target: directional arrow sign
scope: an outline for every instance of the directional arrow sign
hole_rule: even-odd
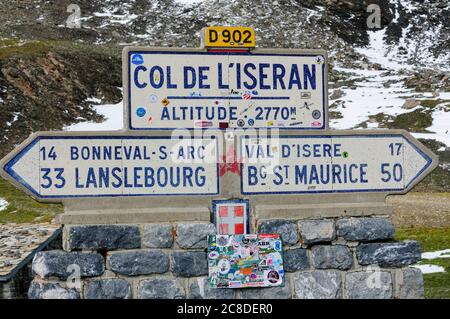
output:
[[[438,164],[437,157],[403,129],[389,131],[329,131],[318,133],[308,133],[265,138],[250,136],[240,136],[240,154],[243,161],[241,165],[241,192],[246,195],[257,194],[292,194],[315,193],[365,192],[405,193],[434,169]]]
[[[133,196],[220,195],[218,160],[222,157],[220,135],[198,138],[180,138],[168,136],[155,136],[133,132],[62,133],[47,132],[34,134],[1,161],[1,175],[37,199],[43,201],[60,201],[65,198],[116,196]],[[360,192],[383,192],[389,194],[406,193],[438,165],[437,157],[404,130],[385,131],[311,131],[300,134],[294,131],[283,131],[283,135],[276,137],[247,136],[242,132],[238,134],[239,153],[237,158],[242,161],[239,173],[231,176],[241,181],[241,193],[245,195]]]
[[[1,175],[37,199],[43,201],[57,201],[64,198],[112,196],[205,195],[214,195],[219,193],[219,186],[217,162],[218,154],[217,139],[213,137],[207,138],[180,138],[168,136],[149,136],[117,132],[84,133],[51,133],[47,132],[34,134],[1,161]]]

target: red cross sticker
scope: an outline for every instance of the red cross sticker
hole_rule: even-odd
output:
[[[219,205],[218,218],[218,233],[224,235],[241,234],[245,233],[244,205]]]

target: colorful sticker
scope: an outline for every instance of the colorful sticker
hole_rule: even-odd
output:
[[[313,120],[314,119],[319,119],[321,116],[321,112],[318,110],[314,110],[312,113]]]
[[[274,243],[274,249],[277,251],[281,251],[282,247],[282,244],[280,240],[276,240]]]
[[[219,253],[215,251],[211,251],[208,256],[209,256],[210,259],[214,259],[213,260],[218,258],[219,257]]]
[[[204,128],[211,127],[213,126],[213,122],[209,121],[197,121],[193,124],[197,127]]]
[[[301,99],[311,99],[311,92],[301,92]]]
[[[231,266],[230,262],[226,259],[220,259],[217,264],[220,274],[227,275],[229,274]]]
[[[151,96],[150,94],[150,102],[152,103],[156,103],[158,99],[156,94],[152,94]]]
[[[324,61],[324,57],[320,55],[316,57],[316,63],[318,64],[322,64]]]
[[[214,288],[234,288],[257,287],[267,287],[280,286],[284,285],[284,274],[281,241],[279,234],[250,234],[248,235],[212,235],[208,236],[208,245],[209,249],[208,254],[209,276],[210,286]],[[213,246],[214,250],[210,251]]]
[[[138,109],[137,107],[136,113],[138,117],[144,117],[146,113],[146,111],[144,107],[139,107]]]
[[[138,54],[134,54],[132,57],[132,63],[136,65],[140,65],[144,63],[144,61],[142,55]]]
[[[219,236],[217,236],[216,240],[215,244],[216,242],[217,247],[222,247],[229,246],[230,239],[229,236],[221,235]]]

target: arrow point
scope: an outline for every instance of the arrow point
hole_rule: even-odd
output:
[[[436,158],[434,156],[430,156],[430,151],[422,146],[417,144],[409,139],[405,137],[404,160],[405,184],[405,188],[408,188],[412,183],[417,182],[421,180],[426,176],[424,173],[428,169],[436,162]]]
[[[39,182],[40,178],[39,173],[39,139],[35,139],[21,151],[17,154],[4,165],[3,169],[5,172],[7,174],[17,182],[34,194],[38,194],[39,188]]]

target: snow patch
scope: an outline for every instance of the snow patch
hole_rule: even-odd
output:
[[[445,270],[443,267],[435,265],[424,264],[422,265],[413,265],[412,267],[420,269],[423,274],[440,273],[445,272]]]
[[[440,92],[439,97],[434,97],[432,92],[419,93],[405,87],[404,82],[406,76],[397,75],[400,70],[412,70],[413,66],[398,58],[397,48],[389,48],[384,41],[386,29],[374,31],[369,31],[369,46],[354,49],[359,53],[365,56],[372,63],[381,65],[382,70],[353,69],[340,66],[338,60],[335,70],[350,74],[349,81],[355,81],[350,85],[339,87],[345,94],[340,98],[335,100],[330,100],[331,110],[339,112],[343,118],[330,120],[330,127],[334,129],[352,129],[364,122],[368,128],[378,128],[380,124],[376,120],[368,122],[369,117],[380,113],[390,116],[396,116],[414,111],[414,109],[403,109],[402,107],[406,99],[410,98],[421,99],[435,99],[450,100],[450,92]],[[435,139],[450,146],[450,109],[444,105],[449,103],[446,102],[435,107],[432,114],[433,121],[431,126],[425,129],[432,133],[411,133],[417,138]],[[411,47],[402,41],[410,41],[406,36],[407,29],[403,29],[404,34],[398,46]],[[413,10],[414,6],[401,3],[409,10]]]
[[[450,258],[450,249],[446,249],[444,250],[437,251],[431,252],[426,252],[421,255],[421,258],[423,259],[427,259],[446,258]]]
[[[10,203],[3,198],[0,198],[0,211],[4,211],[8,206],[9,204]]]
[[[105,121],[100,123],[90,122],[86,122],[78,123],[68,126],[63,129],[66,131],[102,131],[119,130],[123,128],[123,103],[121,102],[116,104],[107,104],[94,106],[95,111],[105,117]]]
[[[399,63],[396,58],[396,55],[392,54],[394,52],[389,52],[387,48],[384,44],[384,37],[387,29],[382,29],[375,31],[368,31],[369,39],[369,44],[367,47],[355,48],[355,51],[368,57],[370,61],[381,64],[384,67],[396,70],[403,69],[412,69],[412,66]]]

